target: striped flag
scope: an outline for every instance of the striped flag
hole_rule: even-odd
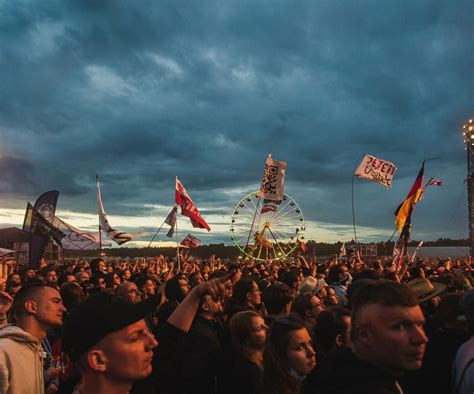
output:
[[[174,237],[173,236],[175,227],[173,226],[172,228],[171,226],[166,235],[166,236],[170,238]]]
[[[264,199],[261,210],[261,214],[263,214],[269,212],[277,212],[278,210],[279,205],[281,204],[282,200],[278,201],[275,201]]]
[[[423,190],[424,162],[423,163],[416,178],[406,198],[403,203],[399,205],[395,212],[396,219],[395,221],[396,227],[399,232],[402,232],[403,229],[407,220],[410,216],[417,202],[421,199]]]

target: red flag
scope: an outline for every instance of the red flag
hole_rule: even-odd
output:
[[[193,227],[198,228],[204,228],[210,231],[211,229],[204,219],[202,217],[199,212],[199,211],[188,194],[186,190],[180,181],[176,177],[176,182],[175,201],[181,208],[181,214],[185,216],[189,217]]]
[[[188,234],[183,240],[181,243],[181,245],[189,248],[195,248],[200,246],[201,242],[198,238],[195,237],[190,234]]]
[[[306,253],[308,249],[308,248],[305,242],[301,242],[300,247],[304,254],[305,253]]]

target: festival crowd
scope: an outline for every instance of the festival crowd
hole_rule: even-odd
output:
[[[319,258],[300,255],[281,261],[257,261],[247,258],[224,261],[212,255],[209,259],[193,258],[184,251],[178,261],[163,256],[130,260],[96,258],[47,264],[43,261],[34,267],[11,262],[12,271],[0,285],[0,394],[72,393],[91,394],[153,393],[160,394],[367,394],[474,393],[474,291],[472,287],[474,272],[469,259],[408,259],[398,268],[389,257],[363,261],[356,251],[347,258]]]

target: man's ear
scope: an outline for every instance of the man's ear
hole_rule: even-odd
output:
[[[92,350],[87,353],[87,363],[90,368],[96,371],[101,372],[105,372],[107,369],[107,358],[105,354],[102,350],[96,349]]]
[[[372,327],[368,324],[358,324],[355,330],[357,341],[364,345],[364,346],[368,346],[370,344],[372,336]]]
[[[202,310],[206,312],[208,312],[210,308],[209,309],[209,305],[208,302],[204,302],[201,306]]]
[[[24,303],[24,307],[27,312],[31,314],[36,314],[37,310],[37,303],[33,300],[28,300]]]
[[[338,334],[335,339],[335,342],[338,347],[342,347],[344,344],[343,336],[340,334]]]

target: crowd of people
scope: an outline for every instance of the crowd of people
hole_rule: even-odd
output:
[[[406,259],[400,267],[388,257],[364,261],[356,251],[348,258],[320,258],[298,255],[282,261],[257,261],[247,258],[224,261],[218,258],[199,259],[183,253],[178,260],[162,256],[129,260],[107,258],[81,259],[31,266],[10,262],[11,272],[0,284],[0,394],[64,393],[87,394],[101,393],[252,394],[369,394],[474,393],[474,290],[472,286],[474,274],[470,259]]]

